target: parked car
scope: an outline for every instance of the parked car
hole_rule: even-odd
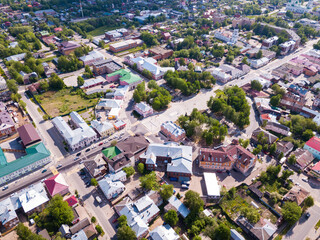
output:
[[[2,189],[3,191],[9,188],[7,187],[9,186],[4,186]]]
[[[81,152],[80,152],[76,154],[76,156],[80,156],[81,154]]]
[[[182,184],[184,184],[188,186],[190,185],[190,181],[183,181]]]
[[[103,142],[100,142],[98,146],[104,145],[103,144]]]
[[[85,152],[89,152],[90,150],[90,148],[89,148],[85,150]]]
[[[101,198],[98,196],[96,196],[95,199],[99,204],[102,202]]]
[[[231,172],[228,170],[226,170],[226,173],[230,176],[231,176]]]
[[[302,181],[307,182],[308,182],[308,178],[302,178]]]
[[[116,217],[112,222],[112,223],[116,223],[118,220]]]
[[[73,159],[75,160],[73,161],[77,161],[79,158],[79,157],[77,157]]]
[[[46,169],[44,169],[43,168],[42,173],[44,173],[48,170]]]
[[[183,189],[189,189],[189,186],[185,184],[182,184],[181,187]]]
[[[62,166],[62,164],[60,164],[56,166],[58,167],[56,168],[61,168]]]
[[[305,215],[305,216],[307,220],[310,216],[310,213],[308,213]]]

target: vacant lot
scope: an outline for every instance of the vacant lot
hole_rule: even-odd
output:
[[[85,99],[78,95],[70,89],[64,89],[57,92],[51,91],[49,91],[37,96],[36,97],[39,102],[45,110],[50,117],[55,117],[61,115],[67,114],[73,111],[75,111],[88,107],[90,107],[96,104],[98,100],[98,98],[94,99]]]

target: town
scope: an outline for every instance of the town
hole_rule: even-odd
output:
[[[4,240],[67,240],[95,240],[102,239],[135,240],[202,240],[315,240],[320,238],[320,1],[311,1],[175,0],[154,1],[78,0],[0,0],[0,238]]]

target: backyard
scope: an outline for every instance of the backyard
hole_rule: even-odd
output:
[[[82,97],[75,92],[74,92],[72,88],[66,88],[56,92],[54,91],[49,91],[39,95],[35,96],[37,100],[42,106],[49,116],[54,117],[67,114],[73,111],[75,111],[96,105],[99,98],[87,99]]]

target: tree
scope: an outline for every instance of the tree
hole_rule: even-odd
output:
[[[251,88],[257,91],[261,91],[262,89],[262,85],[258,80],[255,80],[251,81]]]
[[[117,140],[112,140],[114,141],[111,141],[110,145],[111,143],[111,146],[116,146],[117,142]]]
[[[188,208],[189,208],[191,213],[193,213],[193,215],[196,215],[200,213],[203,209],[204,203],[199,194],[200,193],[195,192],[191,190],[190,190],[185,194],[184,203]]]
[[[26,110],[26,103],[24,101],[20,100],[19,103],[20,107],[24,110]]]
[[[96,223],[96,217],[92,216],[91,218],[91,222],[94,223]]]
[[[259,144],[256,148],[254,148],[252,152],[254,155],[258,155],[261,151],[262,149],[262,145]]]
[[[294,154],[290,155],[290,157],[288,158],[288,162],[292,165],[294,165],[296,162],[296,156]]]
[[[54,73],[52,74],[51,75],[49,79],[49,85],[50,89],[58,91],[59,90],[63,89],[65,86],[64,81]]]
[[[222,223],[214,230],[214,237],[215,235],[214,239],[217,240],[229,240],[231,236],[230,229],[229,227]]]
[[[169,210],[164,216],[164,221],[170,225],[172,227],[174,227],[177,223],[179,219],[176,211],[174,210]]]
[[[311,129],[307,129],[303,132],[302,137],[302,139],[305,141],[307,141],[313,137],[314,135],[312,130]]]
[[[282,152],[281,151],[278,157],[278,160],[280,160],[284,157],[284,153]]]
[[[27,227],[21,223],[19,223],[16,229],[17,235],[18,235],[20,240],[31,240],[29,239],[36,240],[46,240],[40,235],[36,235],[38,234],[34,233]]]
[[[272,96],[270,100],[270,104],[274,107],[277,107],[279,104],[281,99],[281,95],[279,93],[278,95]]]
[[[165,184],[161,186],[160,194],[161,196],[165,201],[169,199],[173,194],[173,185],[171,184],[167,185],[169,184]]]
[[[123,226],[127,225],[127,219],[126,215],[122,215],[116,220],[118,220],[119,226]]]
[[[249,40],[251,39],[252,35],[251,31],[250,33],[249,31],[246,36],[246,39]]]
[[[145,167],[143,163],[139,163],[137,167],[137,169],[140,174],[144,174],[145,168]]]
[[[92,186],[97,186],[98,184],[97,180],[95,178],[91,178],[91,181],[90,182]]]
[[[248,59],[249,58],[245,57],[242,59],[242,63],[248,65],[249,65]]]
[[[40,86],[39,86],[41,90],[46,91],[44,92],[48,91],[49,87],[49,83],[45,80],[41,81],[40,82]]]
[[[95,228],[98,234],[102,236],[105,234],[101,226],[99,225],[98,224]]]
[[[9,90],[13,93],[17,93],[18,91],[18,87],[15,80],[13,79],[9,79],[11,80],[7,80],[7,86]]]
[[[263,55],[262,51],[260,49],[256,55],[256,58],[259,59],[261,59]]]
[[[126,174],[128,179],[129,178],[135,173],[135,172],[134,168],[131,166],[127,167],[124,167],[123,170]]]
[[[11,96],[12,101],[17,102],[19,102],[22,97],[21,96],[19,93],[12,93]]]
[[[308,196],[304,201],[304,207],[307,208],[312,207],[314,204],[314,198],[313,200],[312,196]]]
[[[286,12],[286,16],[291,19],[294,17],[294,16],[292,11],[289,10]]]
[[[78,76],[77,79],[77,83],[78,87],[81,87],[84,83],[84,79],[80,76]]]
[[[118,240],[133,240],[137,239],[137,238],[134,231],[128,226],[126,225],[124,225],[122,226],[117,229],[117,233],[116,235]]]
[[[145,175],[139,178],[140,182],[140,186],[148,190],[153,190],[158,188],[159,186],[155,172],[151,172],[151,173]]]
[[[302,210],[300,206],[298,206],[296,202],[291,202],[287,201],[289,202],[285,202],[281,210],[284,220],[288,222],[288,224],[292,225],[296,222],[298,221],[301,216],[302,212]]]
[[[273,143],[270,147],[270,151],[269,149],[270,153],[270,154],[274,154],[276,152],[277,148],[277,147],[276,143]]]
[[[180,58],[179,60],[179,64],[183,66],[187,65],[186,64],[186,62],[184,58]]]
[[[54,232],[58,231],[58,230],[62,224],[65,224],[70,225],[74,217],[72,209],[68,204],[66,201],[63,201],[63,197],[60,195],[55,195],[50,201],[48,205],[39,215],[38,221],[37,219],[36,221],[37,225],[41,228],[45,228],[50,232]]]

